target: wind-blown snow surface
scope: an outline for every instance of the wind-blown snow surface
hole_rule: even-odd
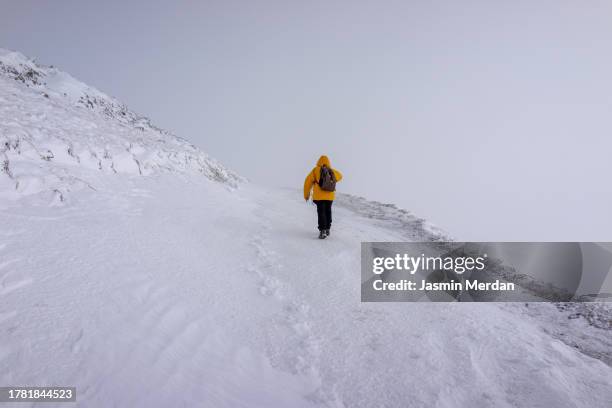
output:
[[[104,173],[136,174],[143,175],[164,172],[202,174],[212,179],[235,185],[241,178],[217,163],[194,146],[152,125],[148,119],[133,112],[118,101],[54,68],[37,65],[19,53],[0,49],[0,162],[0,196],[15,199],[33,195],[47,195],[49,200],[62,201],[69,199],[70,192],[84,188],[96,189],[87,179],[81,176],[82,169],[94,169]]]
[[[164,175],[147,177],[108,177],[97,182],[97,191],[82,191],[70,206],[8,206],[0,214],[0,337],[0,383],[5,384],[61,384],[78,386],[79,406],[151,407],[156,406],[364,406],[503,406],[608,407],[612,392],[612,368],[553,337],[542,324],[522,313],[524,306],[488,304],[360,304],[359,243],[365,240],[403,240],[416,231],[398,231],[390,221],[350,210],[337,203],[332,237],[322,242],[315,237],[313,208],[301,201],[299,191],[275,191],[247,185],[234,192],[221,185],[189,176]]]
[[[245,183],[192,146],[153,127],[140,130],[131,122],[84,105],[77,99],[48,94],[47,85],[26,84],[13,74],[0,76],[0,137],[9,141],[2,152],[8,162],[0,183],[0,385],[60,385],[77,387],[77,407],[157,407],[180,406],[231,407],[458,407],[533,407],[608,407],[612,396],[612,369],[609,365],[610,331],[587,325],[584,319],[569,319],[552,305],[360,303],[360,241],[439,240],[440,234],[404,210],[344,195],[335,204],[332,237],[323,241],[316,239],[315,212],[297,190],[273,190]],[[9,53],[11,60],[24,58]]]

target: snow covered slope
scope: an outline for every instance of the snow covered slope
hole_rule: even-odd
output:
[[[612,368],[559,337],[579,333],[578,343],[610,351],[610,331],[591,327],[581,319],[569,320],[552,305],[360,303],[359,242],[367,240],[392,241],[429,236],[427,231],[396,229],[396,221],[385,217],[384,207],[379,208],[380,217],[372,216],[371,207],[347,206],[339,199],[331,238],[323,241],[316,239],[313,206],[304,203],[298,190],[271,190],[247,184],[234,191],[195,176],[178,178],[168,174],[155,177],[100,177],[97,191],[83,190],[71,204],[58,207],[10,205],[0,212],[0,367],[0,384],[64,384],[77,386],[79,407],[157,407],[180,406],[229,407],[459,407],[545,407],[608,407],[612,392]]]
[[[61,74],[62,81],[40,80],[54,76],[51,68],[35,68],[46,75],[30,74],[22,56],[6,52],[1,56],[5,73],[0,75],[0,108],[5,168],[0,180],[0,385],[76,385],[78,407],[159,407],[182,406],[225,407],[608,407],[612,396],[611,327],[590,325],[588,319],[572,318],[553,305],[360,303],[360,241],[436,240],[443,237],[416,216],[394,207],[343,194],[337,199],[331,237],[323,241],[316,239],[314,207],[304,203],[299,190],[276,190],[245,183],[233,188],[241,179],[187,143],[138,120],[124,119],[82,102],[79,91],[99,100],[101,95]],[[17,73],[5,67],[23,67]]]
[[[62,201],[67,199],[71,191],[82,188],[96,188],[85,168],[101,172],[146,175],[163,172],[194,173],[235,186],[242,178],[226,169],[190,143],[152,125],[148,119],[133,112],[118,101],[55,68],[41,66],[19,53],[0,49],[0,160],[0,195],[13,199],[34,194],[46,194],[49,200]]]

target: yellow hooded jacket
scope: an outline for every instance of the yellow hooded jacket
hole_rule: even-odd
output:
[[[341,173],[337,170],[332,168],[328,156],[322,155],[317,162],[317,165],[313,169],[306,177],[304,184],[304,199],[308,200],[310,196],[310,192],[314,184],[313,200],[335,200],[335,192],[325,191],[321,189],[318,183],[320,175],[321,167],[324,165],[331,169],[334,173],[337,182],[339,182],[343,177]]]

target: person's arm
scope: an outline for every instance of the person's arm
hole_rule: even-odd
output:
[[[315,181],[314,177],[314,173],[312,170],[306,177],[305,181],[304,182],[304,189],[303,194],[304,192],[304,199],[307,201],[310,197],[310,193],[313,185]]]
[[[336,182],[340,182],[338,181],[342,180],[343,176],[341,172],[335,169],[333,169],[335,177],[336,177]]]

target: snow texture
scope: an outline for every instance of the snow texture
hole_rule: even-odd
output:
[[[78,407],[158,407],[181,406],[228,407],[610,407],[612,387],[610,308],[603,304],[360,303],[360,241],[440,241],[448,237],[406,210],[342,194],[335,203],[331,237],[317,240],[314,208],[302,200],[300,190],[271,189],[247,183],[186,142],[160,130],[113,99],[52,68],[44,68],[16,53],[1,51],[0,56],[0,133],[3,165],[0,184],[0,384],[76,386]]]
[[[202,174],[210,179],[235,186],[243,179],[228,170],[190,143],[154,126],[148,119],[133,112],[120,102],[55,68],[40,66],[19,53],[0,49],[0,169],[0,195],[10,199],[37,194],[47,195],[50,201],[61,203],[66,200],[72,191],[84,188],[95,189],[95,184],[82,176],[83,169],[93,169],[105,173],[148,175],[164,172]]]

